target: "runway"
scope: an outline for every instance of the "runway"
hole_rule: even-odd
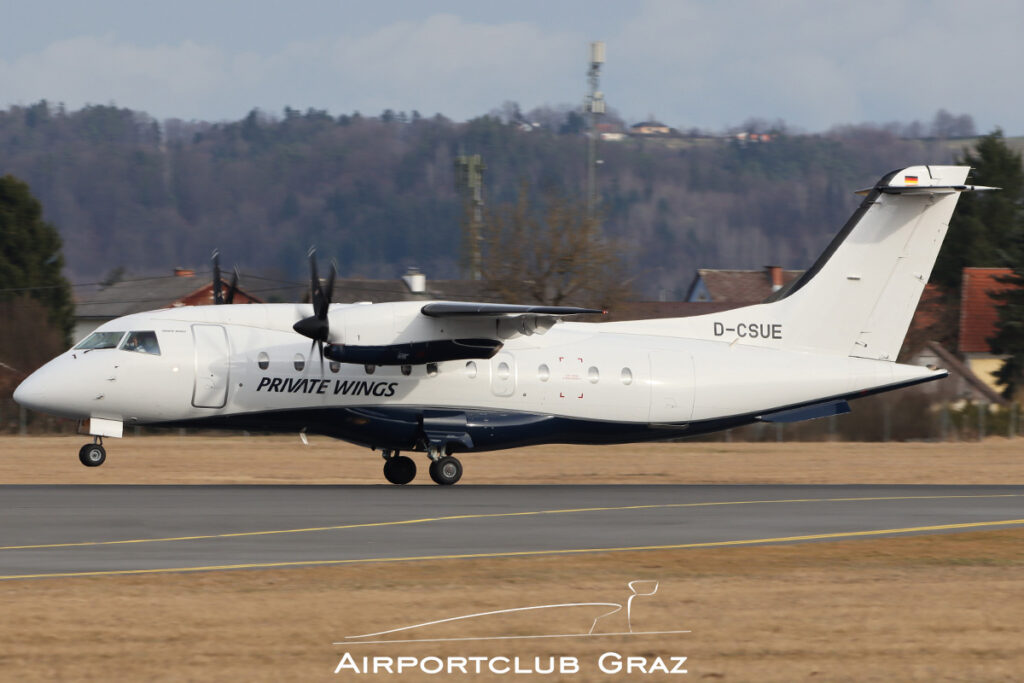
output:
[[[0,580],[176,571],[200,571],[484,557],[568,554],[636,549],[709,547],[804,542],[1024,526],[1024,486],[778,486],[629,485],[617,486],[93,486],[59,486],[0,486]]]

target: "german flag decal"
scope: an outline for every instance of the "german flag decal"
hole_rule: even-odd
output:
[[[918,177],[916,176],[907,175],[905,178],[905,183],[908,185],[916,185],[918,182]]]

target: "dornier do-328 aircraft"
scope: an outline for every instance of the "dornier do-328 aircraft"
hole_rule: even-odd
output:
[[[13,398],[28,408],[87,422],[94,441],[81,447],[80,461],[89,467],[104,463],[103,437],[121,437],[124,424],[318,433],[382,451],[386,480],[400,485],[415,478],[416,462],[401,452],[426,453],[432,480],[447,486],[460,480],[463,467],[453,454],[545,443],[612,444],[691,436],[762,421],[790,422],[849,412],[848,400],[946,377],[947,371],[894,362],[936,258],[960,192],[987,189],[966,185],[968,166],[915,166],[889,173],[869,189],[857,210],[806,274],[761,304],[696,317],[589,323],[567,321],[568,316],[600,312],[580,308],[439,301],[368,304],[331,304],[334,268],[325,284],[317,277],[315,255],[311,255],[312,303],[181,307],[135,314],[111,321],[22,381]]]

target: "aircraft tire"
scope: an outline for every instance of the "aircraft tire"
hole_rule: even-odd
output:
[[[88,443],[81,447],[79,454],[80,463],[88,467],[96,467],[102,465],[105,461],[106,454],[105,450],[101,444]]]
[[[398,485],[405,485],[412,481],[416,475],[416,465],[414,460],[406,456],[395,456],[386,460],[384,466],[384,475],[388,482]]]
[[[431,463],[429,471],[432,480],[436,483],[443,486],[453,485],[459,481],[462,475],[463,468],[459,460],[451,456],[445,456]]]

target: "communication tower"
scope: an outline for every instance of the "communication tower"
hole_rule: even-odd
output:
[[[483,209],[484,205],[482,192],[483,184],[483,173],[486,168],[480,154],[458,156],[455,161],[456,186],[463,198],[465,251],[471,278],[478,281],[482,278],[481,252]]]
[[[589,216],[593,216],[596,208],[596,167],[599,162],[597,158],[597,125],[598,117],[605,114],[605,102],[603,93],[599,89],[599,75],[600,69],[605,60],[605,43],[601,41],[593,41],[589,45],[590,60],[588,72],[589,91],[585,99],[584,107],[587,116],[588,132],[587,204]]]

